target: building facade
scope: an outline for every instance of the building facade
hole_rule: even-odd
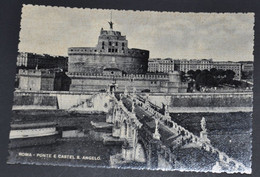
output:
[[[149,59],[148,66],[148,72],[163,72],[167,73],[172,71],[176,71],[178,69],[174,68],[178,65],[176,65],[176,61],[170,58],[167,58],[163,60],[157,58],[155,59]]]
[[[69,62],[68,63],[68,73],[72,78],[74,73],[92,73],[99,74],[103,73],[103,70],[107,68],[116,68],[120,70],[124,73],[131,74],[143,74],[147,72],[148,65],[149,51],[145,50],[137,49],[128,49],[128,41],[126,40],[126,36],[121,35],[120,31],[114,31],[111,27],[110,30],[105,30],[102,28],[98,39],[98,43],[96,47],[73,47],[68,49]]]
[[[148,67],[149,65],[148,71],[151,72],[160,72],[167,73],[173,71],[182,71],[186,73],[190,70],[196,71],[197,70],[209,70],[213,68],[225,70],[231,70],[235,72],[235,78],[237,79],[241,79],[241,75],[242,67],[241,63],[237,62],[223,61],[218,62],[211,59],[200,59],[202,60],[193,59],[189,60],[185,59],[168,59],[170,58],[165,59],[161,59],[155,58],[157,59],[149,59]],[[250,67],[251,66],[247,67],[250,68]]]
[[[110,75],[108,70],[104,71],[105,74],[87,74],[77,73],[71,81],[72,83],[70,87],[70,91],[75,91],[90,92],[97,91],[108,90],[111,85],[115,86],[115,89],[120,92],[124,92],[126,89],[132,92],[134,87],[137,92],[142,92],[165,93],[169,94],[172,93],[183,93],[187,92],[187,84],[182,82],[181,83],[179,72],[163,73],[138,74],[123,74],[118,71],[110,70]]]
[[[148,66],[149,66],[148,69],[149,72],[160,72],[167,73],[173,71],[180,71],[187,72],[190,70],[203,70],[208,69],[208,70],[212,68],[213,63],[212,59],[207,59],[197,60],[193,59],[189,60],[185,59],[180,60],[178,59],[173,59],[169,58],[163,59],[155,58],[157,59],[149,59]]]
[[[16,62],[17,67],[21,67],[29,69],[35,69],[36,67],[40,69],[44,69],[57,68],[64,69],[62,70],[67,71],[68,67],[68,57],[58,56],[53,56],[45,54],[43,55],[33,53],[25,52],[19,52],[17,58],[17,64]]]
[[[214,62],[214,63],[213,67],[220,70],[220,69],[225,70],[231,70],[235,72],[235,78],[240,80],[242,75],[242,68],[241,64],[236,62],[232,62],[228,61],[229,62],[223,61],[219,61],[221,62]]]
[[[253,62],[254,61],[247,61],[243,62],[238,62],[241,63],[242,67],[242,71],[247,72],[253,72],[254,67]]]
[[[182,60],[178,60],[180,67],[179,65],[180,71],[182,71],[186,73],[190,70],[195,70],[193,71],[200,70],[211,70],[209,69],[213,68],[213,63],[212,59],[205,59],[199,60],[193,59],[189,60],[186,59]]]
[[[20,69],[18,75],[17,75],[19,79],[19,84],[18,89],[23,90],[39,91],[43,90],[48,91],[57,91],[62,90],[62,72],[56,71],[55,70],[41,69],[37,70],[33,69]]]

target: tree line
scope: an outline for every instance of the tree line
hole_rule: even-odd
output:
[[[195,70],[190,70],[186,73],[182,71],[181,73],[181,77],[182,81],[187,82],[188,80],[189,84],[189,89],[195,88],[195,89],[199,91],[204,87],[210,88],[215,87],[220,87],[224,85],[234,87],[240,87],[245,85],[240,81],[234,79],[236,73],[234,71],[230,70],[225,70],[213,68],[209,70],[199,70],[193,71]]]

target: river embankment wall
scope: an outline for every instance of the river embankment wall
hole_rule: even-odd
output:
[[[201,112],[241,112],[239,111],[246,112],[253,112],[253,92],[243,92],[241,93],[180,93],[169,95],[164,95],[154,94],[149,96],[149,100],[161,108],[163,104],[167,104],[169,108],[169,112],[173,112],[177,113],[188,112],[192,113]]]
[[[242,93],[177,93],[169,95],[157,94],[149,93],[149,100],[161,108],[163,104],[167,104],[170,112],[237,112],[241,111],[248,112],[252,111],[253,105],[253,92],[244,92]],[[34,109],[44,109],[48,110],[50,109],[54,110],[59,109],[66,110],[70,108],[74,105],[76,105],[91,98],[94,93],[86,92],[50,91],[42,91],[38,92],[30,91],[15,91],[14,94],[13,110]]]
[[[61,109],[64,110],[68,109],[74,105],[75,105],[91,97],[93,93],[72,92],[62,91],[37,91],[39,92],[33,91],[15,91],[14,93],[13,106],[12,110],[26,110],[30,109],[53,110]]]

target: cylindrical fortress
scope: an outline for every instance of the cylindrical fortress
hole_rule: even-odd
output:
[[[130,85],[135,87],[138,91],[142,92],[145,91],[161,93],[166,93],[185,92],[187,87],[181,84],[180,76],[178,72],[174,72],[167,74],[156,73],[152,74],[147,73],[148,65],[149,51],[140,49],[128,49],[128,41],[126,40],[126,36],[122,36],[121,32],[113,30],[112,22],[110,22],[110,30],[105,30],[101,29],[97,45],[96,47],[72,47],[68,49],[68,72],[67,74],[71,80],[70,91],[80,91],[84,92],[93,91],[102,91],[107,89],[114,84],[118,90],[123,91],[125,87]]]
[[[79,48],[69,48],[68,52],[69,56],[68,73],[102,73],[104,69],[109,68],[115,68],[120,69],[123,73],[134,74],[143,74],[147,72],[148,64],[149,51],[145,50],[135,49],[127,49],[126,52],[128,53],[109,53],[105,51],[101,50],[97,50],[96,48],[86,48],[83,47]]]
[[[126,39],[126,37],[121,35],[121,32],[117,31],[113,31],[112,29],[108,30],[103,30],[103,27],[100,32],[100,35],[98,39],[98,43],[96,47],[73,47],[68,49],[68,57],[69,55],[68,64],[68,72],[72,74],[75,73],[94,73],[98,74],[102,73],[104,69],[109,68],[115,68],[120,69],[123,73],[132,74],[143,74],[147,72],[148,66],[149,51],[145,50],[137,49],[128,49],[128,42]]]

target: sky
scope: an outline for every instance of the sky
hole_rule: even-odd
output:
[[[191,13],[169,12],[141,11],[132,11],[104,9],[90,9],[43,6],[23,5],[20,35],[19,52],[31,52],[35,53],[67,56],[67,51],[69,47],[96,47],[101,27],[109,29],[108,21],[110,20],[110,13],[112,12],[112,20],[114,23],[114,30],[119,31],[128,38],[128,48],[136,48],[145,49],[150,51],[150,58],[196,59],[212,59],[218,61],[253,61],[254,25],[254,13]]]

